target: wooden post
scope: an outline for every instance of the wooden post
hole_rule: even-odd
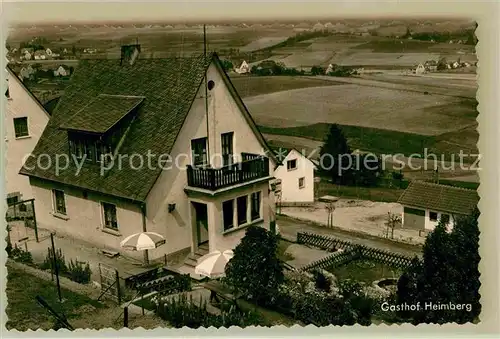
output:
[[[125,306],[124,309],[124,325],[123,325],[126,329],[128,326],[128,306]]]
[[[35,209],[34,198],[31,202],[32,206],[33,218],[34,226],[35,238],[37,243],[39,242],[39,238],[38,234],[37,223]]]
[[[118,303],[120,306],[121,302],[121,294],[120,285],[119,274],[118,270],[115,269],[116,284],[117,290],[117,295]]]
[[[53,237],[54,233],[51,233],[51,242],[53,254],[54,272],[55,270],[56,281],[58,293],[59,301],[62,302],[62,298],[61,293],[59,278],[59,272],[56,257],[56,253],[55,249],[54,238]]]

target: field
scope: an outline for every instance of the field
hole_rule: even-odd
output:
[[[257,77],[249,76],[232,76],[231,81],[236,88],[239,94],[242,98],[288,90],[313,87],[330,86],[337,84],[342,84],[320,79],[301,77],[290,77],[286,76],[284,77],[262,76]]]
[[[290,90],[250,97],[244,101],[258,124],[270,127],[291,127],[324,122],[384,129],[426,135],[436,135],[466,127],[474,122],[476,114],[470,104],[462,99],[448,96],[426,94],[376,87],[350,85],[344,85]]]

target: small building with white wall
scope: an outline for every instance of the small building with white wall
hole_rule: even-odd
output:
[[[6,114],[4,115],[6,158],[5,176],[6,180],[6,189],[5,191],[10,202],[25,200],[33,197],[32,191],[28,177],[18,174],[23,164],[25,157],[33,151],[46,126],[49,121],[50,116],[41,103],[31,92],[11,69],[7,66],[7,89],[4,94],[6,98]]]
[[[314,202],[314,188],[315,184],[314,179],[314,174],[316,166],[312,161],[295,149],[275,148],[274,151],[278,160],[282,163],[277,167],[273,176],[281,182],[281,193],[279,198],[278,198],[281,203],[297,203]]]
[[[448,219],[450,227],[454,224],[454,220],[457,216],[470,214],[477,205],[479,201],[478,191],[451,186],[419,181],[413,181],[403,193],[398,201],[404,208],[402,219],[402,224],[404,228],[431,231],[436,227],[441,219]]]

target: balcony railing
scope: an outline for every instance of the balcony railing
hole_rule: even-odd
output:
[[[188,182],[188,186],[211,190],[215,190],[243,183],[269,176],[269,159],[263,156],[259,156],[252,159],[226,166],[218,169],[188,166],[187,170]]]

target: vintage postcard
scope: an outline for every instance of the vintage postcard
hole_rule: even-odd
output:
[[[238,4],[206,3],[169,4],[119,3],[37,3],[8,3],[4,14],[2,104],[4,130],[5,224],[5,331],[60,330],[68,336],[77,329],[113,329],[160,330],[190,328],[266,327],[272,334],[273,326],[327,328],[330,334],[363,326],[403,324],[439,328],[482,328],[497,292],[488,295],[486,284],[488,259],[494,258],[483,249],[484,236],[494,240],[492,216],[498,209],[485,204],[497,202],[494,182],[496,165],[487,159],[479,140],[495,134],[494,111],[488,109],[488,70],[494,49],[478,54],[482,36],[498,34],[484,9],[463,2],[457,11],[410,15],[402,3],[372,13],[337,3],[308,15],[262,3],[263,17],[254,9],[235,15]],[[485,81],[483,96],[478,96],[479,80]]]

